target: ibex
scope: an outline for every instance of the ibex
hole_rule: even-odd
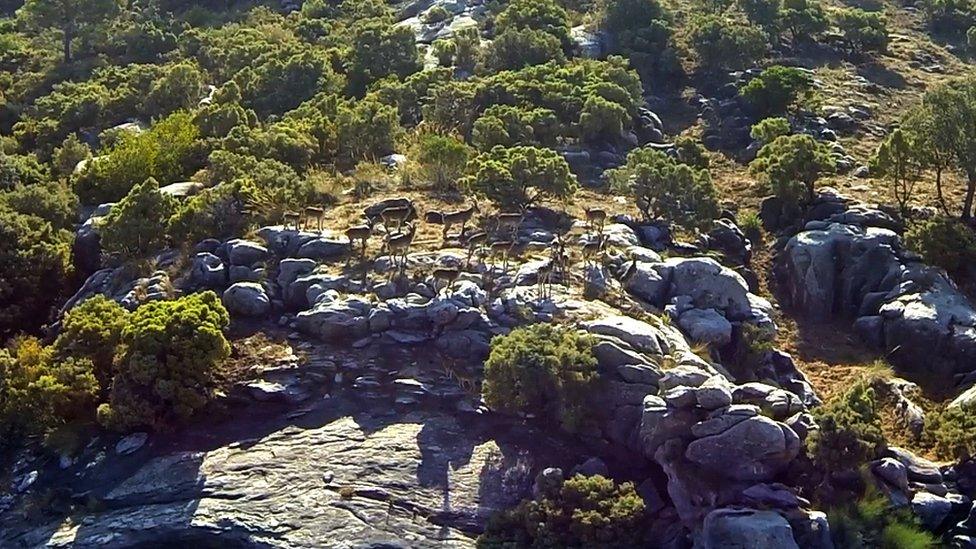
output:
[[[602,253],[604,241],[603,236],[599,235],[596,239],[585,242],[582,247],[584,262],[589,264],[590,260]]]
[[[537,269],[537,281],[539,296],[544,299],[549,299],[551,296],[553,271],[556,269],[556,264],[553,259],[549,259]]]
[[[608,215],[606,210],[595,208],[585,210],[586,219],[588,227],[591,231],[598,229],[597,233],[602,234],[605,223]]]
[[[468,235],[464,238],[465,244],[468,249],[465,265],[469,265],[475,251],[482,248],[486,242],[488,237],[488,233],[484,231],[478,231]]]
[[[365,223],[349,227],[345,232],[345,234],[350,241],[350,246],[352,247],[355,241],[359,241],[361,245],[361,254],[365,257],[367,242],[373,231],[373,226],[371,222],[367,220]]]
[[[491,258],[492,267],[494,267],[496,258],[500,255],[503,259],[503,269],[507,271],[509,256],[515,245],[514,240],[504,240],[493,242],[489,247],[489,254]]]
[[[300,230],[301,214],[297,212],[287,211],[283,213],[284,225],[286,229],[290,226],[296,230]]]
[[[445,294],[460,275],[461,271],[459,268],[452,268],[444,267],[435,269],[432,274],[436,285],[439,281],[444,283]]]
[[[514,238],[524,218],[524,214],[520,213],[501,213],[494,216],[494,228],[496,235],[500,236],[507,231],[506,237],[507,236]]]
[[[323,208],[309,206],[304,209],[305,227],[307,230],[309,222],[314,218],[317,222],[317,230],[321,231],[323,223],[325,211]]]
[[[397,265],[397,257],[402,258],[400,265],[401,269],[406,269],[407,254],[414,238],[416,228],[414,224],[407,222],[405,231],[392,235],[388,234],[385,239],[384,244],[384,248],[389,254],[394,264]]]
[[[445,228],[445,235],[446,235],[450,227],[456,225],[460,224],[460,229],[459,234],[464,235],[464,230],[466,225],[479,210],[476,202],[472,202],[471,206],[465,209],[452,212],[443,213],[443,221]]]
[[[397,207],[389,207],[385,209],[380,213],[380,217],[387,232],[387,233],[391,233],[391,227],[394,223],[396,225],[395,230],[398,232],[410,216],[411,212],[411,208],[408,206],[399,206]]]

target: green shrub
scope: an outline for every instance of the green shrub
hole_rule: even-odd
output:
[[[81,142],[75,134],[72,134],[64,140],[61,147],[55,149],[52,158],[52,163],[57,173],[63,176],[71,176],[80,162],[91,158],[91,151],[89,147],[86,143]]]
[[[512,0],[498,16],[495,21],[495,28],[502,34],[511,30],[527,30],[540,31],[556,38],[564,50],[569,51],[572,45],[568,14],[555,0]]]
[[[508,147],[519,145],[531,145],[554,146],[561,129],[560,123],[551,109],[518,107],[507,105],[493,105],[485,110],[473,124],[471,141],[478,149],[486,151],[497,145]]]
[[[451,13],[447,9],[440,5],[435,5],[424,13],[423,19],[425,23],[430,24],[441,22],[451,17]]]
[[[50,222],[35,216],[18,213],[0,205],[0,343],[19,331],[31,331],[37,329],[50,319],[63,293],[71,270],[70,261],[70,245],[73,237],[70,232],[53,228]]]
[[[693,18],[688,30],[688,41],[690,49],[695,53],[700,67],[705,70],[712,71],[725,69],[736,70],[751,66],[765,55],[768,40],[765,34],[758,28],[735,20],[725,15],[710,14]]]
[[[751,171],[763,177],[770,187],[774,195],[781,199],[787,209],[798,211],[801,205],[809,202],[814,198],[816,181],[823,175],[833,172],[835,163],[827,146],[806,135],[779,136],[770,143],[763,146],[750,166]]]
[[[587,97],[580,115],[579,126],[581,136],[584,140],[591,141],[607,140],[612,141],[619,139],[624,129],[630,122],[630,117],[625,107],[616,102],[595,94]]]
[[[575,176],[570,171],[565,159],[553,150],[528,146],[519,146],[508,148],[496,145],[490,151],[480,154],[469,162],[467,170],[470,175],[466,179],[465,184],[475,191],[496,203],[504,209],[520,209],[531,205],[544,198],[566,199],[573,194],[578,186]]]
[[[486,70],[493,72],[509,70],[517,70],[527,66],[536,65],[552,61],[559,63],[565,62],[565,57],[559,39],[554,36],[543,31],[528,29],[509,29],[499,34],[484,51],[484,62]]]
[[[761,218],[754,212],[748,212],[748,213],[738,216],[738,225],[748,239],[754,244],[758,244],[762,242],[763,227]]]
[[[51,223],[52,227],[59,230],[64,229],[69,230],[73,229],[78,217],[78,198],[65,183],[59,182],[47,182],[23,186],[18,186],[7,192],[0,191],[0,208],[5,206],[12,210],[25,215],[35,216]]]
[[[490,520],[484,533],[477,540],[478,549],[497,549],[519,547],[541,548],[548,547],[582,548],[587,547],[640,547],[647,543],[645,536],[647,520],[644,515],[645,505],[631,483],[615,484],[612,480],[599,476],[586,477],[579,475],[565,481],[556,494],[534,501],[524,501],[513,509],[501,512]]]
[[[673,29],[672,14],[657,0],[602,0],[599,15],[602,28],[614,36],[612,53],[625,56],[642,75],[654,75],[666,73],[680,69],[672,44]]]
[[[710,165],[710,161],[705,148],[698,140],[685,136],[681,136],[676,139],[674,143],[678,161],[691,167],[696,169],[703,170],[708,169]]]
[[[599,381],[596,360],[591,351],[593,341],[572,329],[548,324],[538,324],[513,330],[507,335],[494,337],[491,344],[491,351],[484,368],[483,396],[487,405],[498,411],[511,414],[520,413],[539,414],[559,422],[562,427],[571,432],[579,429],[598,409],[594,407]]]
[[[924,431],[927,441],[942,457],[963,461],[976,456],[976,404],[971,402],[958,406],[950,407],[940,411],[931,412],[926,415],[926,425]]]
[[[55,356],[62,360],[71,357],[84,358],[91,361],[94,374],[103,390],[107,390],[113,375],[113,362],[121,340],[121,334],[129,319],[129,313],[114,301],[99,295],[88,299],[65,314],[61,324],[61,330],[53,345]]]
[[[834,15],[835,23],[842,34],[852,53],[862,53],[870,51],[883,52],[887,49],[888,35],[885,17],[880,13],[869,12],[856,8],[838,9]]]
[[[662,219],[686,228],[703,227],[710,225],[718,215],[717,193],[707,170],[699,170],[678,162],[660,151],[649,148],[631,150],[625,166],[612,170],[609,174],[611,187],[636,198],[638,207],[647,219]]]
[[[101,244],[106,253],[116,255],[121,259],[139,259],[158,251],[166,244],[166,229],[169,220],[176,210],[177,202],[175,198],[160,192],[156,181],[151,178],[132,188],[128,195],[119,202],[101,222]]]
[[[830,535],[835,547],[842,549],[855,549],[865,547],[881,547],[887,549],[931,549],[939,546],[938,540],[931,534],[921,529],[913,515],[905,509],[895,509],[886,495],[882,494],[870,480],[864,493],[855,501],[842,506],[830,508],[827,513],[830,526]]]
[[[877,458],[885,446],[886,441],[882,431],[874,390],[865,382],[860,382],[843,395],[815,410],[814,414],[818,421],[820,429],[812,433],[808,441],[810,454],[814,462],[823,472],[834,472],[856,470],[869,461]]]
[[[798,101],[803,100],[812,88],[812,79],[808,74],[795,67],[776,66],[768,67],[758,76],[752,79],[739,90],[739,95],[760,117],[779,116],[784,115]]]
[[[460,139],[451,135],[429,133],[420,136],[416,144],[416,152],[414,157],[420,165],[425,178],[438,190],[456,190],[458,182],[462,176],[467,163],[473,150]]]
[[[53,357],[50,349],[43,346],[39,340],[32,338],[22,338],[13,342],[12,351],[0,349],[0,427],[8,433],[19,434],[43,433],[66,422],[90,416],[98,388],[91,361],[85,358],[73,357],[57,360]]]
[[[214,292],[203,292],[171,301],[154,301],[139,307],[131,316],[121,335],[122,350],[116,364],[116,374],[112,384],[109,402],[98,407],[98,421],[105,426],[122,431],[138,428],[161,429],[188,418],[207,403],[211,395],[217,370],[229,355],[230,347],[222,332],[229,324],[229,315]]]
[[[905,234],[906,246],[920,254],[927,263],[943,268],[952,276],[965,277],[974,272],[973,266],[976,262],[976,233],[963,222],[947,217],[939,217],[934,219],[917,223],[911,226]]]
[[[168,220],[166,232],[175,243],[184,244],[194,244],[208,238],[224,239],[242,236],[249,223],[249,217],[245,212],[249,203],[254,197],[254,193],[249,191],[254,185],[238,181],[222,184],[216,187],[207,189],[179,204],[175,212]],[[264,216],[255,216],[258,220]]]
[[[75,182],[75,190],[84,204],[95,204],[116,201],[125,196],[134,184],[152,178],[168,183],[179,181],[187,172],[194,159],[195,146],[199,133],[190,116],[186,113],[180,112],[163,119],[146,132],[138,135],[127,134],[105,155],[93,159]]]
[[[786,118],[778,117],[772,117],[770,118],[765,118],[753,125],[750,132],[750,136],[764,145],[769,144],[777,138],[781,136],[789,135],[791,131],[791,127],[789,122]]]

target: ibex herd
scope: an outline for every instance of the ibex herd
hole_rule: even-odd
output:
[[[518,232],[525,218],[525,213],[498,213],[485,218],[485,229],[469,232],[465,230],[481,212],[476,201],[466,208],[450,212],[428,211],[424,216],[425,223],[442,225],[442,240],[447,243],[452,228],[458,227],[457,240],[468,250],[464,266],[435,268],[432,275],[436,285],[442,285],[448,291],[477,253],[481,259],[490,261],[493,270],[500,259],[504,271],[508,271],[509,261],[518,247]],[[394,267],[402,273],[406,268],[408,255],[417,233],[417,222],[413,217],[415,209],[410,203],[385,208],[360,222],[348,227],[344,232],[353,250],[358,244],[361,258],[365,259],[369,239],[375,234],[377,225],[382,225],[383,240],[382,252],[389,256]],[[550,253],[537,272],[540,296],[550,297],[554,278],[566,276],[570,259],[562,239],[557,235],[549,249]],[[585,241],[581,249],[584,265],[599,260],[605,245],[604,227],[609,216],[606,210],[593,208],[585,211],[586,228],[594,237]],[[284,212],[285,226],[298,230],[309,229],[313,223],[317,230],[322,230],[326,211],[319,207],[307,207],[301,212]]]

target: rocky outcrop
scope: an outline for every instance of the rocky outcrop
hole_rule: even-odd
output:
[[[976,311],[943,271],[925,265],[913,254],[904,249],[889,217],[881,212],[870,210],[862,206],[850,207],[838,201],[820,203],[827,216],[825,221],[812,221],[785,243],[776,261],[776,274],[782,285],[789,305],[798,312],[818,319],[851,318],[855,331],[867,342],[884,351],[893,363],[919,378],[935,376],[952,379],[957,383],[967,385],[976,382]],[[837,204],[845,207],[841,212],[823,204]]]

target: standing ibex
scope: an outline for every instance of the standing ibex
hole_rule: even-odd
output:
[[[349,238],[351,247],[353,246],[355,241],[359,241],[361,245],[361,256],[365,257],[367,242],[373,231],[373,223],[367,220],[365,223],[357,225],[351,226],[345,231],[345,235]]]
[[[399,231],[404,223],[406,222],[411,215],[413,209],[409,206],[399,206],[395,207],[388,207],[380,212],[380,218],[388,234],[392,233],[391,226],[395,224],[396,226],[394,230]]]
[[[602,235],[605,223],[608,215],[606,210],[595,208],[585,210],[587,224],[590,231],[597,229],[598,234]]]
[[[323,223],[325,211],[323,208],[310,206],[304,209],[305,225],[304,229],[308,229],[310,223],[314,218],[317,222],[317,230],[321,231]]]
[[[480,211],[475,201],[472,205],[465,209],[452,212],[429,211],[425,215],[425,221],[432,224],[438,224],[443,225],[442,239],[446,242],[448,238],[450,229],[456,225],[460,225],[459,235],[463,236],[465,227],[475,214]]]
[[[389,254],[394,265],[397,266],[397,257],[401,258],[400,266],[401,270],[406,269],[407,259],[407,254],[415,236],[416,228],[414,224],[409,222],[405,224],[406,229],[403,232],[395,234],[387,234],[384,243],[384,248]]]
[[[292,227],[296,230],[300,230],[301,214],[297,212],[290,211],[286,211],[283,215],[285,229]]]
[[[432,275],[435,281],[435,287],[438,282],[443,282],[444,286],[445,294],[447,294],[452,285],[457,279],[460,276],[461,272],[460,268],[454,267],[455,268],[441,267],[443,268],[438,268],[433,271]]]
[[[504,240],[493,242],[489,247],[489,254],[491,259],[492,267],[495,267],[495,261],[498,256],[502,256],[503,260],[503,270],[507,271],[508,265],[509,257],[515,245],[514,240]]]
[[[604,240],[602,233],[594,239],[586,241],[582,246],[582,251],[584,260],[584,264],[588,264],[595,257],[599,257],[603,250]]]
[[[476,250],[480,250],[486,242],[488,237],[488,233],[484,231],[477,231],[464,237],[465,244],[468,249],[465,265],[470,265],[470,262]]]
[[[503,236],[514,239],[524,219],[524,213],[499,213],[494,216],[493,221],[495,234],[500,237]]]
[[[539,297],[545,299],[551,298],[553,272],[556,268],[556,262],[552,259],[548,259],[546,262],[539,266],[537,270],[537,281]]]

